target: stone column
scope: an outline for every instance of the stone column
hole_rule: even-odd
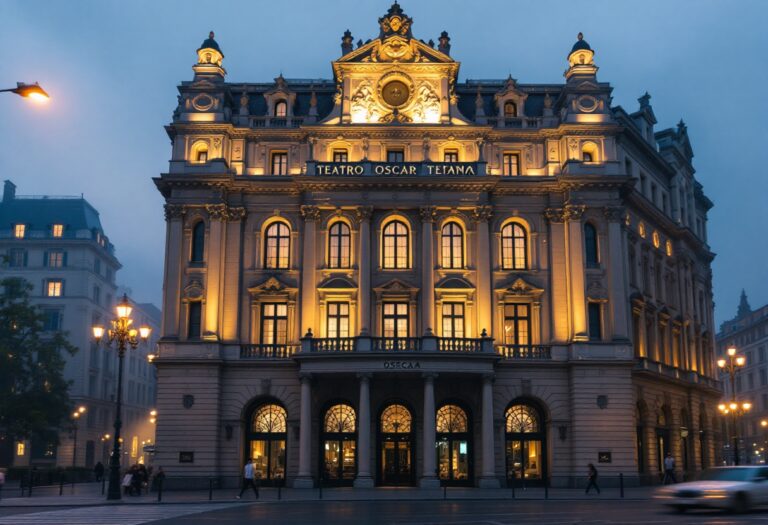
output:
[[[433,244],[433,227],[435,216],[435,208],[430,206],[420,208],[420,213],[422,224],[422,326],[421,328],[422,334],[434,333],[435,327],[434,261]]]
[[[360,488],[372,488],[374,485],[371,473],[371,463],[370,459],[371,443],[370,398],[370,382],[371,374],[358,374],[360,382],[358,417],[358,435],[357,450],[358,470],[356,478],[354,481],[354,486]]]
[[[491,283],[492,266],[489,232],[489,223],[492,216],[492,206],[478,206],[473,213],[473,217],[476,224],[477,240],[477,284],[477,333],[481,334],[485,329],[489,336],[493,337]]]
[[[423,461],[422,459],[423,470],[420,485],[421,488],[439,488],[440,484],[436,474],[436,415],[434,391],[434,380],[437,374],[424,374],[424,396],[423,419]]]
[[[359,245],[358,268],[359,273],[358,284],[358,325],[361,334],[370,334],[372,330],[370,315],[371,311],[371,292],[370,287],[371,265],[370,240],[370,220],[373,210],[372,206],[363,206],[357,208],[356,213],[359,224]]]
[[[163,319],[161,331],[163,338],[179,338],[180,314],[179,310],[180,300],[180,286],[181,270],[185,261],[182,254],[183,232],[183,218],[186,210],[183,205],[165,204],[165,217],[167,222],[166,249],[167,256],[165,262],[163,300]]]
[[[228,210],[225,204],[205,205],[209,216],[209,228],[206,269],[205,306],[203,339],[215,341],[219,339],[219,313],[221,305],[221,287],[223,279],[223,263],[225,228]]]
[[[479,486],[483,488],[497,488],[500,486],[495,471],[495,454],[494,437],[493,414],[493,382],[494,378],[493,374],[483,374],[482,397],[481,439],[482,447],[482,461],[481,476],[479,480]]]
[[[300,375],[301,386],[300,409],[299,444],[299,465],[298,474],[293,484],[294,488],[313,488],[313,480],[311,472],[311,449],[310,445],[311,439],[311,377],[308,373]]]
[[[315,333],[320,334],[316,322],[315,307],[317,303],[316,284],[316,222],[320,217],[320,210],[315,206],[301,206],[301,214],[304,220],[301,286],[301,324],[299,332],[303,334],[312,329]]]
[[[571,324],[568,308],[569,303],[567,258],[564,208],[546,208],[543,214],[549,223],[550,234],[549,251],[549,259],[551,263],[551,319],[552,328],[551,332],[554,342],[563,344],[569,341],[570,328]]]
[[[587,311],[585,293],[585,273],[582,217],[586,207],[582,205],[567,205],[564,210],[564,216],[567,221],[568,243],[568,254],[570,285],[570,294],[572,307],[573,331],[571,335],[574,341],[588,341],[589,337],[587,325]]]
[[[610,279],[609,296],[613,335],[613,340],[629,340],[630,329],[628,312],[630,307],[626,292],[627,288],[625,280],[626,272],[624,263],[626,250],[623,240],[622,227],[621,223],[624,219],[625,212],[622,207],[614,207],[603,210],[608,223],[608,249],[609,255],[608,259]]]

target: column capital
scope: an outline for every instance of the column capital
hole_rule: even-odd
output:
[[[369,382],[372,377],[373,373],[357,373],[356,376],[360,381],[361,382]]]
[[[567,204],[564,209],[565,219],[569,221],[576,221],[580,220],[586,209],[586,205]]]
[[[472,217],[475,222],[489,222],[493,215],[493,207],[489,205],[483,205],[481,206],[477,206],[472,212]]]
[[[223,221],[227,220],[228,212],[228,208],[226,204],[206,204],[205,208],[211,220]]]
[[[431,223],[435,221],[436,215],[436,208],[433,206],[424,206],[419,208],[419,212],[422,223]]]
[[[551,223],[560,223],[565,222],[566,218],[564,208],[560,207],[552,207],[548,208],[545,208],[543,214],[546,220]]]
[[[495,374],[491,373],[486,373],[482,374],[482,379],[484,383],[493,383],[495,380]]]
[[[300,381],[303,384],[312,382],[313,376],[311,373],[303,372],[298,373]]]
[[[427,372],[422,374],[422,378],[425,379],[425,382],[433,382],[438,376],[438,374],[433,372]]]
[[[247,216],[247,212],[245,207],[229,207],[227,215],[228,220],[235,222],[243,220]]]
[[[373,206],[360,206],[355,209],[355,214],[358,222],[369,221],[373,213]]]
[[[177,219],[182,219],[186,213],[186,206],[177,204],[165,204],[164,208],[165,216],[166,221]]]
[[[620,222],[625,220],[625,216],[626,212],[625,208],[621,206],[611,206],[603,208],[603,213],[606,219],[611,222]]]
[[[305,222],[315,222],[320,220],[320,215],[321,213],[319,207],[312,205],[302,205],[300,209],[301,215]]]

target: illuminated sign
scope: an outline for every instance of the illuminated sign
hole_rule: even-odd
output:
[[[463,162],[309,162],[307,174],[321,176],[479,176],[485,175],[485,163]]]

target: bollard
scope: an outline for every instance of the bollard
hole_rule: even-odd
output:
[[[261,477],[257,477],[254,485],[256,489],[256,499],[258,500],[260,497],[260,487]]]
[[[516,498],[515,487],[515,481],[514,477],[511,484],[512,490],[512,498],[514,499]]]
[[[322,480],[319,484],[319,499],[322,500],[323,498],[323,485]]]
[[[157,480],[158,482],[158,490],[157,501],[160,502],[162,501],[162,495],[163,483],[163,479],[161,478]]]
[[[548,490],[549,489],[548,484],[548,480],[545,480],[544,485],[544,499],[547,500],[548,500],[549,493]]]
[[[106,477],[104,476],[102,476],[101,483],[101,495],[104,495],[105,493],[105,483]]]
[[[280,482],[278,482],[278,486],[277,499],[280,500],[281,500],[281,493],[282,483]]]
[[[447,498],[447,485],[444,484],[443,487],[443,499],[446,500]]]
[[[65,481],[65,477],[63,473],[60,475],[59,492],[59,496],[62,496],[63,494],[63,489]]]
[[[209,491],[208,498],[210,502],[213,498],[213,478],[209,477]]]
[[[623,473],[620,473],[619,475],[620,493],[620,497],[623,498],[624,498],[624,480]]]
[[[30,470],[28,487],[27,496],[27,497],[31,497],[32,496],[33,478],[32,472]]]

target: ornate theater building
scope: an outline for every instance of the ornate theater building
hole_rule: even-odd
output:
[[[162,337],[157,365],[159,377],[156,459],[176,485],[194,486],[215,476],[234,486],[245,461],[252,457],[262,484],[436,487],[443,483],[494,488],[512,483],[567,485],[583,480],[587,463],[595,463],[605,482],[621,473],[629,484],[657,479],[663,457],[671,451],[680,470],[693,474],[714,462],[713,407],[719,395],[713,369],[713,309],[706,219],[711,203],[694,177],[693,154],[684,123],[658,132],[647,93],[633,113],[611,104],[611,85],[598,80],[593,50],[580,35],[568,54],[563,84],[522,84],[513,79],[459,82],[459,63],[451,57],[450,37],[443,31],[436,44],[412,37],[412,21],[396,2],[380,20],[378,37],[356,44],[347,30],[329,80],[276,79],[266,83],[227,83],[222,51],[212,35],[198,48],[193,81],[180,84],[179,102],[167,131],[173,144],[170,168],[154,181],[166,201],[167,234]]]

